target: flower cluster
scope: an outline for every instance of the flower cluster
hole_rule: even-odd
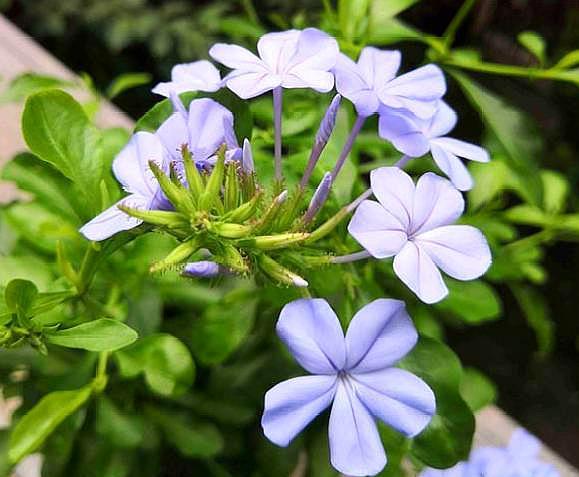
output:
[[[208,54],[231,71],[222,78],[215,65],[205,60],[173,67],[171,82],[159,83],[153,91],[170,99],[174,111],[155,132],[137,132],[113,162],[113,172],[129,195],[85,225],[80,231],[89,239],[100,241],[144,223],[174,236],[180,243],[167,257],[152,266],[152,271],[178,267],[186,277],[210,277],[225,273],[260,274],[281,285],[309,287],[302,275],[309,268],[339,264],[366,258],[384,259],[393,257],[393,269],[402,282],[426,304],[442,300],[448,293],[440,271],[460,280],[475,280],[489,268],[492,256],[484,236],[473,226],[454,224],[463,213],[464,203],[460,190],[472,188],[472,179],[459,157],[484,162],[490,159],[483,148],[445,136],[456,124],[456,114],[442,99],[447,87],[442,71],[432,63],[398,76],[401,53],[364,47],[356,63],[340,52],[336,40],[320,30],[312,28],[265,34],[257,43],[257,55],[237,45],[215,44]],[[435,397],[426,382],[395,366],[415,345],[418,336],[402,301],[381,298],[367,305],[354,316],[345,338],[336,315],[325,300],[306,298],[284,306],[277,327],[278,334],[302,367],[313,375],[283,382],[267,392],[262,423],[266,437],[284,447],[316,416],[331,405],[329,432],[332,465],[349,476],[377,475],[387,462],[374,419],[379,419],[410,438],[423,431],[435,413]],[[335,87],[337,91],[319,127],[303,176],[293,191],[285,188],[282,163],[282,109],[284,88],[309,88],[324,94]],[[244,100],[272,91],[273,103],[275,181],[269,187],[261,182],[252,157],[251,138],[236,138],[233,113],[211,98],[194,99],[186,108],[179,95],[186,91],[213,92],[225,87]],[[378,114],[379,135],[390,142],[403,156],[394,166],[372,170],[369,189],[320,225],[317,220],[367,118]],[[343,97],[353,103],[357,116],[332,170],[326,171],[310,199],[306,200],[311,176],[331,135]],[[324,239],[353,212],[347,231],[364,249],[339,257]],[[450,180],[428,172],[415,182],[403,169],[408,161],[428,153]]]
[[[494,447],[480,447],[473,451],[468,461],[461,462],[452,468],[444,470],[426,469],[421,473],[419,477],[477,477],[481,476],[488,477],[558,477],[559,473],[553,466],[540,460],[539,455],[541,445],[539,440],[523,429],[518,427],[514,432],[508,445],[504,448]]]

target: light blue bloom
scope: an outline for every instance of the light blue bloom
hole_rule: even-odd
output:
[[[329,425],[329,441],[332,466],[347,476],[375,475],[383,469],[387,461],[374,418],[379,419],[408,437],[416,436],[427,426],[435,412],[435,397],[428,385],[410,372],[394,367],[415,346],[418,336],[403,302],[390,299],[375,300],[359,310],[353,318],[345,337],[336,314],[324,299],[300,299],[287,304],[282,311],[276,327],[278,335],[300,365],[313,375],[293,378],[276,385],[265,395],[265,409],[262,419],[263,430],[268,439],[280,446],[287,446],[314,418],[331,405]]]
[[[473,185],[473,179],[459,157],[479,162],[486,162],[490,161],[488,152],[481,147],[470,143],[446,136],[455,126],[457,122],[457,114],[442,100],[437,103],[437,111],[431,119],[422,119],[406,111],[395,110],[384,107],[380,109],[379,134],[382,138],[389,140],[399,151],[411,157],[419,157],[430,151],[436,164],[451,180],[457,189],[465,191],[471,189]]]
[[[496,447],[483,447],[475,449],[467,462],[461,462],[452,468],[443,470],[433,469],[425,469],[419,477],[558,477],[559,473],[553,466],[541,461],[538,456],[541,444],[539,440],[523,429],[519,428],[515,430],[507,447],[502,448]]]
[[[218,70],[213,64],[206,60],[201,60],[190,63],[175,65],[171,71],[171,81],[159,83],[153,88],[152,92],[163,96],[168,97],[173,93],[178,94],[191,91],[214,92],[220,89],[222,85],[222,81]]]

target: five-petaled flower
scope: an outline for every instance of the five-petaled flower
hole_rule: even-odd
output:
[[[222,82],[219,71],[213,64],[206,60],[201,60],[190,63],[175,65],[171,71],[171,82],[158,83],[151,92],[167,97],[172,93],[179,94],[191,91],[214,92],[218,90],[222,87]]]
[[[361,51],[357,64],[344,54],[339,55],[334,71],[337,91],[352,102],[360,116],[369,116],[377,112],[383,107],[407,110],[416,115],[423,118],[430,118],[436,110],[436,103],[444,94],[446,90],[446,85],[443,73],[437,66],[430,64],[396,77],[401,61],[400,51],[382,50],[372,47],[366,47]]]
[[[394,256],[393,264],[396,275],[425,303],[440,302],[449,292],[442,278],[439,268],[452,277],[461,280],[472,280],[482,275],[491,264],[491,254],[486,240],[481,232],[474,227],[466,225],[452,225],[461,215],[464,209],[464,199],[449,181],[431,173],[422,174],[416,185],[408,174],[396,167],[382,167],[371,172],[371,189],[378,202],[366,200],[358,207],[348,227],[350,233],[373,257],[381,259]]]
[[[328,92],[334,87],[334,76],[329,70],[334,66],[339,50],[336,40],[320,30],[313,28],[308,28],[302,31],[294,30],[264,34],[257,43],[258,56],[241,46],[226,44],[216,44],[209,51],[210,57],[234,70],[223,79],[229,89],[243,99],[252,98],[278,87],[289,88],[311,88],[319,92]]]
[[[138,131],[113,161],[113,172],[125,191],[131,194],[100,214],[82,227],[80,231],[88,240],[99,241],[104,240],[119,232],[131,229],[141,224],[142,220],[130,216],[119,209],[119,205],[142,210],[169,210],[173,207],[163,193],[157,180],[150,169],[149,162],[154,161],[164,173],[168,173],[172,161],[179,168],[183,162],[182,149],[185,144],[191,153],[197,167],[202,169],[211,167],[215,160],[216,151],[224,143],[228,148],[227,155],[228,159],[241,159],[241,152],[233,131],[233,114],[220,104],[208,98],[203,98],[192,101],[188,111],[181,107],[164,122],[155,133]]]
[[[466,167],[458,157],[464,158],[480,162],[489,162],[489,155],[484,148],[446,136],[455,126],[457,122],[457,115],[442,99],[438,104],[438,108],[433,118],[424,120],[408,112],[382,108],[379,121],[379,135],[388,140],[401,152],[412,157],[418,157],[430,151],[436,164],[451,180],[457,189],[465,191],[471,189],[473,185],[473,180]]]
[[[558,477],[559,473],[553,466],[540,460],[538,455],[541,445],[539,440],[523,429],[518,427],[514,432],[507,447],[481,447],[474,450],[468,461],[459,463],[455,466],[447,470],[425,469],[419,477],[477,477],[481,476],[488,477]]]
[[[375,475],[383,469],[387,461],[374,418],[379,419],[408,437],[417,435],[427,426],[435,412],[435,397],[428,385],[410,372],[394,367],[417,343],[417,333],[401,301],[389,299],[375,300],[358,311],[351,322],[345,337],[336,314],[324,299],[300,299],[286,305],[282,310],[277,326],[277,333],[300,365],[313,375],[294,378],[278,384],[266,393],[262,424],[265,434],[275,445],[286,446],[321,412],[332,405],[329,423],[329,441],[332,466],[348,476]]]

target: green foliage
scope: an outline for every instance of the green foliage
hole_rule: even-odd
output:
[[[78,410],[91,397],[92,387],[85,387],[79,390],[63,391],[57,391],[46,395],[18,422],[11,434],[9,452],[10,460],[14,463],[19,462],[22,458],[38,449],[49,435],[68,417]]]
[[[411,443],[411,454],[430,467],[439,468],[446,468],[452,466],[460,460],[466,460],[469,454],[474,428],[474,417],[471,410],[460,394],[460,385],[462,377],[462,369],[459,360],[449,348],[433,339],[422,337],[417,345],[409,355],[401,362],[401,366],[422,378],[433,390],[436,396],[437,406],[436,414],[427,428]]]
[[[537,66],[525,67],[490,63],[473,47],[453,48],[454,38],[474,2],[467,1],[440,38],[405,23],[395,16],[417,4],[419,0],[343,0],[321,4],[300,2],[268,8],[245,1],[196,4],[194,16],[188,2],[70,0],[21,0],[47,32],[64,31],[71,18],[98,31],[103,44],[116,53],[144,46],[159,61],[156,66],[167,79],[169,64],[206,57],[207,46],[224,33],[226,42],[252,41],[270,28],[260,22],[265,18],[281,29],[319,24],[337,37],[343,50],[354,57],[367,44],[383,46],[401,42],[416,42],[427,60],[440,64],[464,94],[463,111],[470,108],[481,117],[484,144],[491,153],[492,163],[468,165],[477,185],[468,194],[468,212],[462,220],[483,229],[493,249],[493,265],[484,281],[464,282],[449,280],[450,297],[432,308],[418,303],[392,277],[390,263],[356,263],[339,270],[312,270],[322,251],[313,246],[307,259],[290,251],[269,257],[263,251],[287,245],[294,237],[284,236],[275,244],[268,235],[280,222],[260,224],[264,236],[248,245],[262,247],[257,254],[225,247],[213,255],[228,265],[261,267],[254,281],[229,277],[209,282],[179,278],[177,264],[165,260],[179,251],[178,237],[147,233],[148,224],[97,245],[87,243],[77,231],[82,224],[121,197],[121,189],[111,173],[111,161],[128,140],[129,132],[118,128],[100,130],[92,124],[102,96],[112,98],[152,80],[147,73],[125,73],[112,82],[101,96],[88,74],[82,80],[91,97],[84,105],[56,88],[79,88],[79,83],[28,73],[14,80],[0,98],[0,102],[26,99],[22,129],[30,151],[17,155],[2,169],[2,176],[29,194],[29,200],[3,205],[0,214],[0,343],[4,348],[0,369],[5,376],[24,363],[32,376],[20,385],[26,404],[10,436],[0,433],[0,473],[22,457],[41,448],[46,456],[45,475],[157,476],[166,459],[199,475],[222,477],[233,475],[288,475],[305,462],[309,477],[338,477],[329,464],[326,424],[318,421],[287,449],[278,449],[264,440],[259,425],[264,393],[273,383],[299,373],[294,363],[282,355],[273,328],[281,306],[299,295],[295,291],[264,286],[266,275],[287,284],[295,277],[289,268],[309,271],[314,294],[328,296],[335,308],[349,312],[377,296],[403,297],[422,336],[416,348],[400,365],[422,377],[436,393],[437,414],[426,430],[413,441],[380,424],[378,428],[390,460],[381,477],[401,476],[405,457],[435,467],[447,467],[469,455],[474,423],[472,413],[495,401],[497,391],[490,379],[476,369],[462,369],[457,357],[441,342],[448,327],[478,326],[518,312],[503,305],[504,290],[510,291],[536,337],[539,357],[545,357],[554,347],[554,327],[542,286],[549,278],[543,262],[547,246],[559,240],[579,241],[579,216],[573,208],[577,200],[571,176],[544,150],[542,136],[523,110],[516,108],[475,73],[578,82],[579,51],[572,51],[553,61],[546,52],[558,51],[533,32],[519,34],[519,42],[537,58]],[[329,100],[298,90],[285,90],[283,132],[287,187],[292,187],[303,170],[313,136]],[[180,95],[185,105],[200,97],[212,97],[233,111],[238,142],[251,137],[259,177],[267,184],[272,175],[271,98],[259,98],[249,106],[225,89],[215,94],[187,93]],[[367,187],[364,173],[399,159],[384,141],[363,131],[335,186],[329,214]],[[332,167],[351,128],[353,113],[344,102],[332,136],[312,177],[312,186]],[[136,130],[154,131],[173,111],[169,99],[154,105],[136,124]],[[239,223],[217,223],[225,237],[246,233]],[[256,207],[256,221],[265,214],[273,194]],[[354,242],[339,243],[340,253],[356,251]],[[427,159],[412,163],[418,169],[431,168]],[[162,273],[149,274],[151,264],[161,265]],[[203,188],[199,202],[213,201]],[[218,192],[224,183],[214,180],[210,187]],[[371,118],[364,131],[377,127]]]
[[[147,385],[153,392],[166,396],[177,396],[185,393],[189,389],[193,382],[195,374],[195,367],[189,351],[183,343],[173,336],[165,334],[156,334],[144,338],[134,345],[116,354],[116,356],[122,377],[131,378],[143,373]]]
[[[100,145],[100,133],[89,121],[81,106],[67,93],[56,90],[49,90],[33,94],[27,99],[22,119],[22,128],[24,137],[31,151],[44,161],[50,164],[74,183],[77,192],[90,212],[99,211],[101,204],[100,182],[103,176],[103,166]]]
[[[53,344],[69,348],[73,348],[82,349],[95,352],[110,351],[114,351],[129,345],[137,340],[137,333],[126,325],[120,322],[110,319],[104,318],[89,322],[67,329],[54,331],[47,335],[47,341]]]

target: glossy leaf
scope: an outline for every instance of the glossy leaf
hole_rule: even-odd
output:
[[[152,78],[151,74],[147,73],[126,73],[116,77],[106,90],[106,95],[108,99],[113,99],[125,91],[150,83]]]
[[[453,315],[470,324],[477,324],[482,323],[499,318],[501,314],[502,308],[500,300],[497,294],[490,285],[480,280],[474,281],[460,281],[447,279],[446,282],[450,291],[449,296],[444,300],[435,306],[439,310],[452,313]]]
[[[104,318],[89,322],[70,328],[53,332],[46,335],[47,341],[53,344],[70,348],[84,349],[92,352],[114,351],[129,345],[133,343],[137,338],[137,333],[132,329],[123,323],[112,319]]]
[[[38,289],[34,283],[28,280],[16,279],[7,284],[4,294],[5,302],[9,310],[23,317],[28,317],[30,309],[31,309],[38,294]]]
[[[546,44],[544,38],[536,32],[532,31],[526,31],[520,33],[517,38],[520,44],[522,45],[538,59],[540,63],[544,63],[546,59],[545,52],[546,54]]]
[[[25,73],[18,76],[11,81],[7,88],[0,96],[0,103],[12,101],[22,101],[28,96],[41,91],[56,88],[68,88],[76,86],[72,81],[50,76],[33,73]]]
[[[497,389],[490,379],[479,371],[473,368],[466,368],[464,370],[460,385],[460,391],[461,395],[474,413],[486,406],[495,403],[497,396]]]
[[[115,446],[123,448],[132,448],[141,444],[143,440],[144,426],[143,420],[138,415],[126,412],[119,409],[114,402],[105,396],[101,396],[97,403],[96,433],[102,436]]]
[[[10,437],[9,457],[12,462],[16,463],[24,457],[38,449],[46,439],[67,417],[71,415],[87,402],[92,392],[92,387],[85,387],[77,390],[63,391],[57,391],[44,396],[16,425]]]
[[[449,467],[468,457],[474,431],[474,417],[470,409],[459,393],[459,387],[462,375],[461,365],[457,357],[448,347],[430,338],[421,337],[417,345],[405,359],[401,362],[401,366],[422,378],[433,390],[436,397],[437,409],[436,414],[427,428],[412,441],[411,454],[427,465],[436,468],[444,468]]]
[[[80,104],[73,99],[69,94],[58,90],[49,90],[33,94],[26,102],[22,118],[22,128],[24,137],[29,148],[41,159],[49,163],[72,181],[90,209],[94,212],[101,209],[99,186],[103,171],[99,148],[100,137],[98,132],[90,122]]]

